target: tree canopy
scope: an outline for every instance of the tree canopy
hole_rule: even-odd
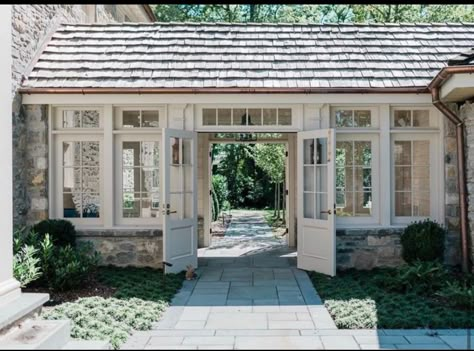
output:
[[[466,5],[462,4],[454,5],[399,4],[366,4],[362,5],[354,4],[301,5],[272,4],[225,4],[221,5],[213,4],[170,4],[168,5],[154,5],[154,12],[158,21],[165,22],[175,21],[202,22],[258,22],[313,23],[385,23],[420,22],[474,22],[474,5]]]

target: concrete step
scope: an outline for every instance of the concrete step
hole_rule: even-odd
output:
[[[17,350],[27,350],[38,349],[42,350],[53,349],[60,349],[70,341],[70,320],[28,320],[13,328],[6,334],[0,338],[0,349]]]
[[[109,350],[111,349],[110,345],[107,341],[89,340],[81,340],[73,339],[67,343],[62,349],[65,350]]]
[[[42,307],[43,304],[49,300],[49,294],[31,293],[21,293],[18,298],[15,299],[7,304],[0,306],[0,333],[4,332],[15,323]]]

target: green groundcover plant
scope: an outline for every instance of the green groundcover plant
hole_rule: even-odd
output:
[[[86,340],[105,340],[110,342],[114,349],[118,349],[135,330],[149,330],[154,322],[158,321],[174,295],[181,286],[184,278],[184,274],[169,274],[165,276],[161,270],[146,268],[131,268],[101,267],[98,271],[98,278],[103,284],[116,289],[114,296],[110,298],[96,297],[81,298],[73,302],[62,304],[51,309],[42,315],[44,319],[70,319],[72,323],[72,329],[71,333],[73,337]]]
[[[438,264],[424,265],[417,264],[417,266],[404,266],[396,269],[386,268],[378,268],[371,271],[350,270],[339,272],[337,276],[332,278],[315,272],[310,273],[310,277],[334,320],[338,328],[346,329],[385,328],[465,328],[474,326],[474,315],[472,308],[474,307],[472,278],[459,278],[455,272],[450,272],[444,268],[440,270]],[[403,285],[398,288],[393,288],[398,284]],[[415,277],[422,275],[419,280]],[[380,283],[387,279],[387,283]]]

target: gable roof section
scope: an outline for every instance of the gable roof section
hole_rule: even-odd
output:
[[[458,65],[469,65],[474,64],[474,47],[469,50],[464,52],[459,55],[448,60],[448,64],[449,66]]]
[[[22,92],[34,92],[40,89],[130,89],[197,89],[290,89],[340,90],[349,89],[369,90],[374,89],[393,90],[414,88],[425,90],[430,81],[456,52],[462,52],[474,48],[474,24],[375,24],[371,25],[353,24],[257,24],[201,23],[161,23],[139,24],[126,23],[122,24],[67,24],[60,27],[42,53],[30,75],[23,84]]]

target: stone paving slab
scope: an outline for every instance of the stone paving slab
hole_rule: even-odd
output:
[[[338,330],[335,324],[305,271],[297,269],[290,250],[281,246],[279,242],[264,242],[252,243],[251,224],[257,222],[258,216],[252,216],[251,221],[246,221],[246,233],[237,230],[227,244],[234,242],[237,247],[232,257],[217,257],[232,253],[232,246],[211,248],[204,257],[199,257],[198,279],[191,281],[185,281],[181,290],[175,297],[161,320],[153,325],[153,330],[134,333],[122,348],[129,349],[327,349],[467,349],[467,329],[418,329],[414,330],[394,329]],[[256,237],[272,240],[260,222]],[[244,236],[248,247],[256,246],[258,250],[250,251],[241,247],[238,242]]]

